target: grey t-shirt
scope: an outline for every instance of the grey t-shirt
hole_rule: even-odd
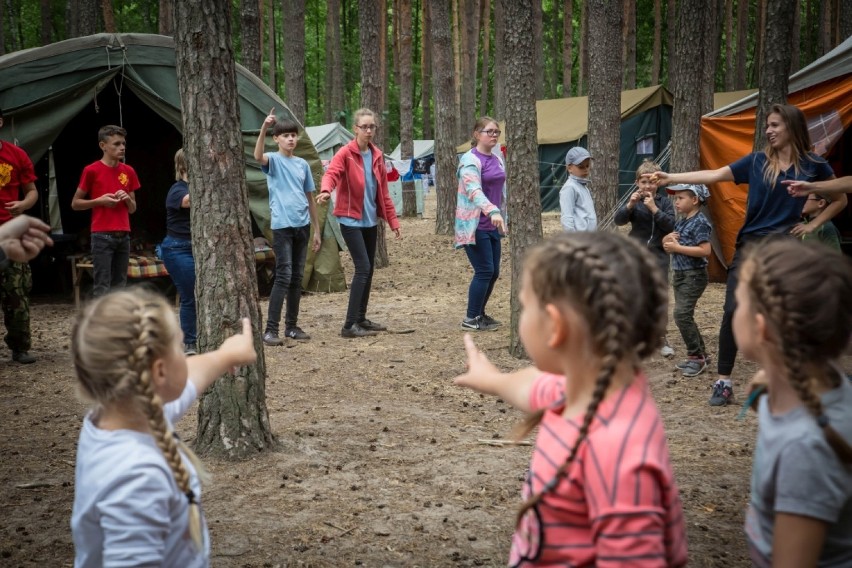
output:
[[[755,566],[771,566],[771,560],[775,513],[785,513],[799,515],[821,520],[829,524],[818,567],[852,567],[852,468],[843,465],[826,440],[823,432],[812,415],[802,405],[783,415],[772,415],[769,409],[767,397],[762,397],[759,407],[759,432],[753,464],[750,505],[745,524],[751,558]],[[831,425],[843,438],[852,444],[852,383],[843,378],[841,386],[823,394],[821,400]]]

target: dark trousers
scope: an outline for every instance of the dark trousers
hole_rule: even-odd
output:
[[[99,297],[105,295],[112,289],[120,289],[126,286],[129,257],[129,245],[130,241],[129,234],[120,235],[112,233],[100,232],[92,232],[91,237],[91,246],[93,269],[93,297]]]
[[[197,326],[195,292],[196,273],[191,240],[183,239],[167,236],[161,245],[160,250],[163,261],[168,272],[175,285],[180,296],[180,322],[184,337],[184,344],[194,344],[197,340]]]
[[[278,334],[281,317],[282,307],[286,298],[285,330],[296,327],[299,313],[302,283],[310,233],[310,224],[301,227],[273,229],[273,249],[275,256],[275,271],[274,280],[270,296],[266,331]]]
[[[29,305],[29,295],[32,284],[31,269],[27,263],[9,262],[8,266],[0,272],[0,298],[6,330],[5,342],[13,352],[24,352],[29,351],[31,344],[31,339]]]
[[[344,327],[349,327],[366,319],[366,313],[370,294],[375,262],[374,263],[377,241],[377,227],[352,227],[340,224],[341,232],[354,264],[355,271],[350,288],[349,302]]]
[[[473,318],[484,314],[486,305],[499,275],[501,251],[501,240],[498,231],[485,231],[478,229],[475,232],[475,245],[468,245],[464,247],[469,260],[474,270],[474,276],[470,282],[466,318]]]
[[[707,268],[689,270],[676,270],[672,272],[672,284],[675,300],[675,306],[673,312],[673,318],[680,332],[686,346],[688,355],[702,357],[706,356],[705,344],[694,319],[694,311],[698,300],[706,289],[708,282]]]

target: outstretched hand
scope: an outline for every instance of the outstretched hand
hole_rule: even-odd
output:
[[[658,187],[666,186],[671,184],[671,179],[670,174],[662,171],[646,174],[642,174],[641,177],[645,179],[648,179]]]
[[[330,192],[322,192],[322,191],[317,194],[316,199],[316,203],[321,205],[322,204],[329,200],[330,196],[331,196]]]
[[[484,353],[477,348],[470,334],[466,333],[463,338],[466,355],[467,372],[454,378],[454,384],[472,389],[487,394],[495,394],[494,389],[494,383],[502,374],[500,370],[492,363]]]
[[[811,182],[799,180],[782,180],[781,183],[786,186],[789,194],[794,197],[805,197],[815,191]]]
[[[234,368],[239,366],[255,364],[257,357],[254,346],[251,323],[250,318],[242,318],[242,332],[231,336],[226,339],[218,350],[229,367]]]
[[[263,126],[265,129],[275,124],[277,119],[274,112],[274,106],[269,112],[268,116],[264,119]]]

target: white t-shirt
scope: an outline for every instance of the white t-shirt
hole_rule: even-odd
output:
[[[139,565],[209,567],[209,537],[206,523],[202,514],[203,551],[198,551],[189,534],[188,521],[188,499],[179,489],[165,458],[150,434],[127,430],[103,430],[94,425],[90,412],[84,420],[78,444],[75,481],[75,495],[71,523],[75,552],[75,568]],[[197,390],[190,380],[180,398],[163,406],[167,423],[172,424],[182,417],[197,397]],[[192,464],[182,454],[183,462],[190,475],[190,485],[199,503],[201,486]]]

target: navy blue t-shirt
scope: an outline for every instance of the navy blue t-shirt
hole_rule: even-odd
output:
[[[191,233],[190,212],[190,208],[181,208],[181,203],[183,199],[189,193],[187,181],[178,180],[170,189],[167,195],[166,202],[167,224],[167,235],[178,239],[191,240]]]
[[[749,183],[745,221],[738,235],[738,239],[745,235],[760,237],[771,234],[786,233],[800,221],[802,209],[805,203],[806,197],[791,197],[785,186],[781,184],[782,180],[818,181],[831,178],[834,174],[829,164],[816,154],[810,153],[801,162],[799,172],[792,166],[785,171],[780,172],[774,187],[769,187],[764,179],[764,168],[767,158],[764,152],[750,154],[729,165],[732,171],[735,184]]]

